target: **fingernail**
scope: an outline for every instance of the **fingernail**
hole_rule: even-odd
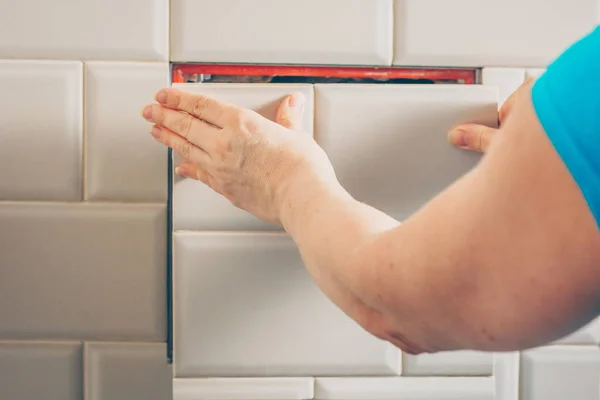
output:
[[[189,177],[190,175],[190,171],[186,168],[182,166],[178,166],[177,168],[176,166],[175,173],[178,175],[185,177]]]
[[[148,106],[143,110],[143,114],[144,118],[148,119],[148,120],[152,118],[152,107],[150,106]]]
[[[289,106],[293,108],[294,108],[304,103],[304,96],[300,93],[295,93],[289,97]]]
[[[155,97],[156,101],[160,103],[166,103],[167,99],[167,93],[163,90],[162,90],[158,92]]]
[[[449,132],[448,137],[450,143],[458,147],[462,147],[466,146],[465,137],[465,131],[459,128],[453,130]]]
[[[297,102],[295,95],[293,95],[289,97],[288,101],[288,105],[293,108],[294,107],[296,106],[296,102]]]
[[[154,126],[151,131],[151,135],[156,139],[158,139],[160,136],[160,129],[156,126]]]

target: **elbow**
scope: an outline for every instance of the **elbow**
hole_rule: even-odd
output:
[[[390,343],[402,351],[409,354],[414,355],[429,352],[434,352],[432,348],[428,348],[424,343],[410,338],[401,330],[397,328],[397,324],[394,324],[392,319],[384,315],[380,312],[365,305],[364,305],[359,312],[354,313],[352,317],[358,325],[370,334],[379,339]]]

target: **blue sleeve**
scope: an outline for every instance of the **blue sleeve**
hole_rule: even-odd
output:
[[[592,32],[574,44],[549,66],[545,73],[536,81],[532,89],[532,100],[535,111],[549,139],[578,185],[600,228],[600,26]]]

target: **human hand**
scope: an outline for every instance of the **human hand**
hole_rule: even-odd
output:
[[[143,109],[142,114],[149,121],[154,123],[151,133],[155,139],[171,148],[187,160],[176,168],[176,173],[185,177],[201,181],[226,198],[236,206],[249,212],[262,220],[275,224],[280,224],[280,213],[289,188],[295,185],[328,184],[336,181],[335,174],[327,156],[310,135],[299,131],[299,122],[303,111],[304,97],[299,93],[286,98],[278,110],[277,123],[267,119],[252,111],[202,95],[193,94],[173,89],[163,89],[156,94],[155,99],[160,104],[150,104]]]
[[[529,91],[534,81],[534,77],[530,77],[507,99],[499,111],[499,128],[497,129],[488,127],[483,125],[471,124],[460,125],[452,129],[447,136],[450,143],[462,149],[485,153],[495,136],[499,131],[506,119],[510,114],[516,102],[525,92]]]

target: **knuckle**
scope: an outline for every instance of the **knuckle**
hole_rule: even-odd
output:
[[[475,150],[481,150],[483,130],[482,126],[473,126],[466,129],[464,136],[464,141],[468,148]]]
[[[295,124],[293,119],[290,116],[286,115],[281,117],[280,117],[277,122],[281,125],[288,128],[292,128]]]
[[[229,118],[229,122],[233,127],[238,128],[242,126],[245,118],[243,114],[243,110],[235,113]]]
[[[203,171],[202,181],[213,190],[217,191],[217,183],[214,177],[204,172]]]
[[[214,148],[213,151],[215,155],[219,155],[221,156],[225,154],[225,145],[220,141],[219,141],[214,144]]]
[[[162,107],[152,106],[152,120],[155,124],[159,124],[162,125],[164,121],[164,113]]]
[[[226,184],[221,186],[221,194],[233,205],[237,207],[239,206],[239,202],[230,187],[231,186]]]
[[[475,145],[477,150],[482,150],[483,148],[483,144],[485,129],[486,128],[482,126],[478,126],[476,130],[476,140]]]
[[[182,141],[179,147],[179,152],[184,158],[188,160],[190,159],[190,155],[192,150],[191,143],[187,141]]]
[[[237,127],[241,127],[249,125],[251,121],[252,121],[254,116],[254,112],[250,110],[246,109],[241,109],[234,113],[234,114],[231,119],[232,123]]]
[[[474,129],[468,128],[464,130],[464,141],[467,146],[468,147],[472,147],[475,145],[476,141],[476,133]]]
[[[173,105],[177,108],[181,108],[183,99],[181,93],[176,91],[172,93],[172,97],[171,100]]]
[[[189,135],[191,129],[192,123],[192,118],[189,116],[181,116],[177,124],[178,131],[181,135],[182,136],[186,138],[190,136]]]
[[[483,133],[481,140],[481,146],[482,150],[487,150],[491,142],[491,135],[488,133],[484,134]]]
[[[208,104],[207,103],[207,98],[200,96],[195,96],[191,98],[190,103],[190,109],[192,113],[202,119],[204,118]]]

